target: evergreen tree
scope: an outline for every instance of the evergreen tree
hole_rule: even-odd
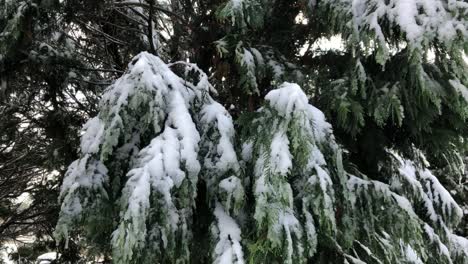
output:
[[[349,172],[344,169],[341,148],[335,141],[331,127],[321,111],[309,104],[306,95],[297,84],[284,83],[266,95],[264,107],[242,120],[242,157],[245,177],[240,177],[240,167],[233,144],[235,128],[227,111],[209,96],[211,86],[206,75],[193,65],[182,63],[186,68],[181,78],[158,58],[143,52],[130,63],[129,70],[106,91],[101,102],[100,114],[85,125],[81,143],[82,158],[70,165],[61,192],[62,208],[56,236],[68,238],[70,228],[76,226],[93,243],[112,236],[112,259],[117,263],[192,263],[199,252],[193,250],[199,225],[194,224],[194,217],[206,217],[213,232],[214,242],[201,245],[202,250],[210,251],[206,258],[216,263],[263,263],[267,261],[282,263],[307,263],[311,258],[325,263],[325,254],[330,254],[344,263],[423,263],[430,260],[439,263],[464,263],[467,259],[466,239],[452,233],[462,216],[462,210],[430,170],[423,154],[414,147],[418,161],[404,160],[396,150],[386,149],[389,160],[381,172],[386,182],[372,180],[357,171]],[[206,190],[205,200],[196,205],[196,198],[200,189]],[[244,188],[251,197],[244,203]],[[112,221],[118,212],[120,221]],[[199,213],[203,206],[210,209]]]
[[[45,175],[53,171],[58,175],[47,185],[54,190],[60,181],[60,209],[54,239],[74,250],[80,246],[83,259],[99,256],[116,263],[468,263],[467,216],[468,180],[465,167],[468,148],[468,75],[466,57],[468,50],[468,4],[460,0],[256,0],[122,1],[116,0],[0,1],[0,110],[10,122],[1,122],[0,169],[15,172],[0,182],[17,183],[13,197],[0,198],[0,238],[5,217],[13,213],[14,199],[37,179],[26,175],[31,165]],[[33,155],[26,160],[23,155],[32,136],[48,144],[30,143]],[[36,203],[54,198],[37,196]],[[76,128],[89,118],[80,134]]]

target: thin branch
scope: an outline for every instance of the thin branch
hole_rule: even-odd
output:
[[[149,7],[148,26],[148,37],[150,48],[150,53],[151,53],[157,56],[158,55],[156,50],[154,41],[153,36],[153,16],[154,4],[154,0],[149,0]]]
[[[104,69],[92,68],[88,68],[72,66],[70,67],[73,68],[85,71],[89,71],[104,72],[111,72],[118,73],[122,73],[125,71],[113,69]]]
[[[73,79],[77,81],[82,81],[90,84],[97,85],[102,85],[107,86],[112,84],[113,83],[101,82],[103,83],[95,82],[91,81],[82,79],[74,78],[70,78]]]
[[[134,2],[117,2],[113,4],[118,7],[132,6],[141,7],[149,9],[150,7],[150,5],[144,3]],[[185,19],[179,15],[170,10],[166,9],[156,5],[155,7],[154,5],[154,9],[160,11],[176,18],[180,20],[185,22]]]
[[[94,32],[99,34],[103,36],[108,40],[114,43],[121,45],[126,45],[130,44],[128,42],[124,42],[111,36],[108,34],[98,29],[92,27],[80,21],[81,22],[76,22],[78,23],[85,27],[87,29]]]

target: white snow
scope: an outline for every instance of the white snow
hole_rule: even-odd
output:
[[[449,250],[446,245],[443,244],[440,238],[436,233],[434,229],[426,223],[425,223],[423,227],[426,234],[428,235],[431,242],[436,244],[438,246],[439,250],[440,253],[447,257],[447,259],[451,259],[450,253]]]
[[[298,236],[295,238],[301,240],[301,226],[298,220],[291,211],[284,211],[279,214],[278,224],[281,225],[284,230],[285,235],[285,239],[287,243],[287,255],[285,259],[283,259],[285,263],[293,263],[293,254],[302,254],[302,248],[299,248],[299,252],[294,252],[294,244],[292,236]],[[281,233],[281,229],[276,232]]]
[[[310,124],[304,124],[306,130],[313,130],[313,134],[317,141],[321,142],[326,140],[331,136],[332,132],[331,125],[326,121],[325,116],[319,109],[309,104],[307,96],[297,84],[285,82],[276,89],[269,92],[265,97],[271,107],[275,109],[282,116],[288,119],[302,115],[307,119],[312,121],[311,129],[309,128]]]
[[[453,86],[456,91],[460,93],[466,102],[468,102],[468,88],[461,83],[460,80],[456,79],[452,79],[454,80],[449,80],[449,83]]]
[[[385,197],[389,199],[393,199],[398,207],[405,211],[410,217],[415,218],[418,216],[415,213],[412,205],[410,201],[406,197],[399,195],[391,190],[389,185],[379,181],[369,180],[362,179],[351,174],[347,183],[348,188],[352,193],[359,189],[363,189],[360,191],[366,191],[370,187],[374,188],[378,192]]]
[[[182,96],[180,92],[173,92],[169,107],[172,108],[169,113],[168,124],[170,126],[174,126],[177,132],[177,136],[181,138],[180,143],[180,157],[183,163],[184,162],[189,173],[196,176],[200,170],[200,165],[197,159],[198,155],[198,143],[200,139],[198,131],[187,107],[187,103]]]
[[[73,192],[77,189],[81,187],[90,188],[92,187],[97,189],[103,187],[103,183],[107,181],[107,168],[99,161],[92,159],[89,154],[85,154],[82,158],[73,162],[69,167],[65,175],[64,180],[61,187],[61,198],[68,193]]]
[[[162,78],[151,78],[159,81],[164,80],[173,83],[172,89],[165,89],[163,96],[167,101],[167,119],[162,133],[151,141],[149,145],[140,151],[132,170],[127,175],[128,179],[122,197],[128,201],[125,217],[132,222],[135,228],[142,228],[147,217],[150,204],[149,198],[152,191],[158,192],[164,199],[159,205],[167,212],[166,217],[171,230],[162,231],[163,233],[174,232],[180,224],[183,209],[177,209],[174,203],[173,192],[181,186],[184,181],[189,181],[193,187],[196,183],[196,178],[200,170],[201,166],[198,160],[198,145],[200,137],[190,113],[189,107],[192,96],[184,96],[177,88],[184,89],[177,85],[177,78],[170,74],[168,76],[162,75]],[[136,239],[144,241],[145,230],[136,233],[143,236]],[[152,86],[157,87],[158,83]],[[192,193],[193,198],[196,193]],[[116,233],[116,237],[120,234]]]
[[[437,38],[440,41],[450,47],[459,36],[465,40],[468,38],[468,25],[464,20],[462,14],[466,14],[468,9],[466,1],[454,0],[447,1],[442,0],[348,0],[325,0],[327,4],[344,16],[350,14],[352,15],[349,22],[357,35],[363,35],[369,29],[373,31],[377,40],[377,44],[383,49],[384,56],[387,56],[389,52],[386,36],[384,36],[384,28],[388,27],[387,21],[393,26],[399,27],[410,47],[411,48],[422,48],[429,42]]]
[[[402,245],[402,249],[403,253],[405,256],[408,263],[415,264],[424,264],[415,250],[408,244],[406,244],[406,247],[403,243]]]
[[[284,74],[285,70],[283,64],[280,63],[272,59],[269,59],[267,64],[273,72],[275,80],[276,79],[280,79]]]
[[[305,111],[308,105],[308,100],[306,95],[298,85],[294,83],[289,83],[285,82],[277,89],[270,91],[264,98],[268,101],[270,106],[277,110],[279,114],[287,118],[291,118],[293,113],[296,112]]]
[[[241,186],[241,180],[236,177],[231,176],[231,177],[225,179],[220,182],[219,187],[226,191],[226,192],[231,193],[235,191],[235,189]]]
[[[242,62],[241,60],[242,65],[246,66],[246,67],[251,69],[255,69],[255,62],[253,54],[248,50],[244,48],[243,51]]]
[[[102,138],[104,133],[104,125],[98,117],[94,117],[87,122],[83,127],[84,133],[81,137],[80,149],[82,153],[86,153],[91,154],[97,153],[99,151],[99,147],[102,142]]]
[[[394,198],[397,203],[399,207],[406,211],[409,215],[416,218],[417,216],[414,211],[411,203],[408,199],[395,193],[392,193],[392,197]]]
[[[345,260],[347,263],[350,263],[346,261],[346,259],[349,260],[350,260],[352,264],[367,264],[366,262],[362,261],[361,260],[354,257],[350,255],[346,254],[345,255],[346,258]]]
[[[231,169],[238,170],[239,166],[236,153],[234,149],[233,142],[235,134],[232,118],[224,107],[220,104],[216,102],[213,102],[204,106],[201,111],[201,117],[200,121],[204,129],[207,130],[214,123],[220,136],[218,144],[216,147],[215,151],[218,157],[215,165],[219,173],[223,173]]]
[[[308,254],[311,256],[316,252],[316,248],[318,244],[317,231],[316,232],[315,222],[311,213],[307,210],[303,210],[304,212],[305,219],[304,230],[306,234],[307,238],[308,246],[309,250]]]
[[[245,200],[245,194],[241,179],[235,176],[231,176],[220,181],[219,186],[220,189],[218,194],[222,195],[224,194],[225,196],[221,202],[227,212],[231,212],[231,209],[235,209],[236,204]]]
[[[453,218],[456,225],[463,215],[463,211],[450,194],[433,174],[430,170],[423,168],[418,168],[414,162],[402,158],[395,151],[390,151],[391,155],[398,161],[400,178],[393,179],[392,188],[401,192],[402,186],[411,187],[416,196],[415,199],[422,199],[424,205],[427,211],[429,217],[433,223],[438,223],[439,220],[446,221],[449,225]]]
[[[57,259],[58,256],[60,256],[60,254],[56,252],[47,252],[49,253],[45,253],[37,257],[36,261],[43,260],[53,260]]]
[[[270,158],[270,163],[272,167],[272,173],[277,173],[281,175],[287,175],[287,174],[292,166],[292,156],[289,150],[289,141],[287,137],[283,132],[279,132],[274,135],[272,141],[271,145]]]
[[[459,236],[454,234],[450,234],[449,237],[449,239],[453,248],[453,252],[457,255],[463,256],[462,255],[468,256],[468,239],[464,237]]]
[[[253,149],[253,142],[251,141],[247,142],[244,142],[242,146],[242,151],[241,156],[244,161],[250,161],[252,159]]]
[[[259,94],[258,86],[257,81],[257,76],[256,71],[257,65],[256,65],[254,56],[248,49],[240,47],[239,47],[237,48],[236,49],[236,59],[237,61],[240,65],[245,73],[245,79],[249,89],[251,89],[247,92],[255,93]]]
[[[463,215],[463,211],[450,194],[443,186],[439,181],[428,169],[425,169],[420,172],[421,179],[425,181],[426,193],[431,202],[435,204],[440,207],[445,220],[449,220],[452,215],[457,219],[457,224]]]
[[[214,263],[219,264],[244,264],[243,253],[242,248],[240,243],[241,239],[241,231],[239,227],[235,221],[223,210],[222,206],[218,204],[215,209],[214,213],[217,221],[217,228],[218,241],[216,245],[214,250],[216,258]]]

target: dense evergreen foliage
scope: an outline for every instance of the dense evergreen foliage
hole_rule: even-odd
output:
[[[0,242],[16,240],[20,235],[35,235],[39,244],[62,251],[61,261],[73,263],[97,258],[118,263],[468,263],[468,177],[466,167],[468,147],[468,71],[466,55],[468,51],[468,4],[460,0],[185,0],[101,0],[0,0]]]

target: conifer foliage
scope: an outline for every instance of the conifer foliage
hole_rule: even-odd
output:
[[[49,237],[63,254],[60,261],[83,262],[99,259],[117,264],[144,263],[205,263],[228,264],[261,263],[332,263],[355,264],[431,263],[468,264],[468,204],[467,145],[468,135],[468,4],[462,0],[132,0],[47,0],[0,0],[0,120],[0,170],[9,172],[6,177],[0,171],[0,190],[19,188],[7,195],[0,194],[0,236],[33,233],[32,221],[57,222],[53,236],[38,231],[37,238]],[[16,200],[25,192],[31,192],[36,211],[22,210]],[[59,194],[60,210],[55,215],[44,201]],[[42,196],[43,190],[57,190]]]
[[[201,177],[210,189],[214,189],[208,197],[217,219],[213,229],[220,224],[215,235],[218,241],[215,252],[222,259],[229,257],[242,260],[239,229],[230,215],[238,212],[243,199],[243,187],[239,178],[239,165],[233,145],[234,130],[231,118],[225,109],[208,95],[211,87],[205,74],[194,65],[183,64],[187,75],[191,72],[197,74],[195,84],[179,77],[157,57],[142,52],[130,63],[128,71],[112,86],[103,95],[100,114],[85,124],[81,144],[82,157],[69,167],[61,192],[62,205],[61,216],[57,228],[57,236],[67,238],[70,226],[77,225],[93,237],[112,237],[113,259],[116,263],[151,263],[155,261],[190,263],[190,246],[193,242],[192,228],[198,182]],[[103,223],[112,223],[113,212],[121,212],[118,227],[113,231],[114,225],[103,229]]]
[[[309,104],[307,96],[297,84],[285,82],[265,95],[265,105],[243,121],[240,139],[242,162],[238,160],[234,143],[235,135],[232,119],[226,110],[209,95],[212,88],[206,75],[193,64],[179,63],[185,68],[181,77],[170,69],[178,64],[167,65],[159,58],[148,53],[140,53],[130,64],[126,73],[106,90],[102,100],[100,114],[85,125],[81,143],[81,158],[70,165],[61,191],[62,207],[56,236],[67,239],[71,228],[83,229],[92,244],[98,236],[111,237],[112,258],[115,263],[192,263],[196,253],[192,245],[196,243],[194,218],[201,217],[195,202],[202,181],[206,190],[206,200],[200,205],[208,207],[212,239],[202,246],[212,263],[264,263],[271,260],[281,263],[306,263],[313,259],[320,260],[323,253],[330,252],[344,263],[423,263],[434,260],[438,263],[464,263],[467,259],[467,240],[452,233],[462,216],[462,210],[427,167],[427,162],[420,153],[421,163],[403,159],[396,151],[387,150],[392,161],[388,166],[388,182],[375,181],[362,174],[356,175],[344,170],[341,147],[335,142],[332,128],[321,111]],[[112,224],[116,214],[118,218],[117,224]]]

